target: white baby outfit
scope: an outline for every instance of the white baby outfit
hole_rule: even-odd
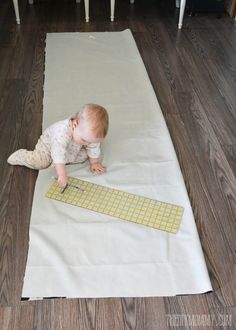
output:
[[[29,151],[25,149],[21,149],[13,153],[8,159],[8,163],[15,165],[23,165],[35,169],[41,169],[49,167],[52,164],[59,163],[61,164],[78,163],[84,162],[88,158],[99,158],[100,154],[100,143],[92,143],[85,146],[75,143],[72,138],[73,131],[70,118],[58,122],[48,127],[41,135],[33,151]]]

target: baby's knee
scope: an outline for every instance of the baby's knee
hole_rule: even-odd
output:
[[[33,152],[28,154],[26,159],[27,163],[31,165],[34,169],[38,169],[38,170],[47,168],[51,165],[52,161],[50,156],[46,153],[41,151],[40,153],[37,151],[33,151]]]

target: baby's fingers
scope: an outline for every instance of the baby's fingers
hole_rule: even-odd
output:
[[[101,171],[104,172],[108,171],[107,170],[107,168],[103,166]]]
[[[106,172],[106,167],[102,165],[99,165],[98,170],[101,174],[102,173]]]
[[[92,168],[92,171],[98,174],[100,174],[106,172],[106,167],[100,164],[98,164]]]
[[[62,178],[58,178],[58,180],[57,180],[59,185],[62,187],[65,187],[67,185],[68,181],[68,180],[63,178],[62,180]]]

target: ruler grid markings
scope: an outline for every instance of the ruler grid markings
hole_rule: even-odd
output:
[[[59,201],[84,208],[86,209],[105,214],[118,218],[157,229],[163,230],[170,233],[175,233],[178,231],[184,211],[183,207],[163,202],[115,189],[92,183],[75,178],[70,177],[68,186],[62,194],[62,189],[57,182],[53,183],[47,192],[46,197]],[[77,184],[82,190],[74,188]]]

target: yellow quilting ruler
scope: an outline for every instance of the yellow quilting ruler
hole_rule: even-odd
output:
[[[49,198],[94,211],[125,220],[173,233],[178,231],[183,214],[184,208],[180,206],[162,202],[148,198],[129,193],[81,180],[76,178],[70,177],[66,188],[61,188],[56,181],[51,185],[46,195]]]

